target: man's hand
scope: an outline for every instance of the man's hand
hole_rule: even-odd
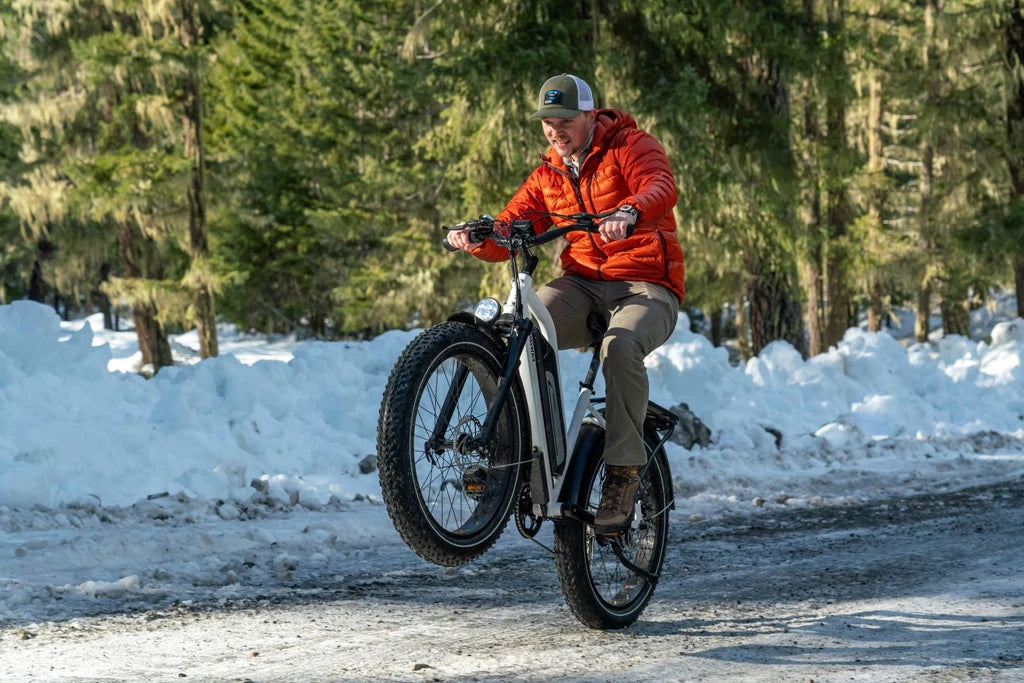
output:
[[[470,228],[463,228],[449,231],[446,238],[449,244],[453,247],[467,251],[472,248],[479,246],[482,242],[472,242],[470,239]]]
[[[603,237],[606,242],[616,241],[628,237],[630,228],[636,223],[637,217],[635,210],[627,210],[621,209],[602,220],[598,227],[599,234]]]

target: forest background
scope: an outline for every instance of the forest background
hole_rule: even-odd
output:
[[[196,326],[203,358],[217,355],[216,320],[229,320],[246,329],[326,338],[365,338],[389,329],[431,324],[505,281],[506,270],[441,250],[442,226],[500,209],[534,166],[546,146],[532,112],[540,84],[551,75],[570,71],[592,83],[600,106],[624,109],[666,146],[680,190],[676,213],[687,261],[687,308],[717,344],[731,334],[746,357],[781,338],[809,356],[827,349],[863,316],[870,330],[880,330],[895,305],[915,308],[918,340],[928,339],[930,312],[938,307],[945,334],[967,334],[968,313],[1000,290],[1015,291],[1019,315],[1024,316],[1024,13],[1018,0],[343,0],[0,0],[0,304],[23,298],[51,303],[64,318],[102,309],[109,327],[130,310],[145,363],[156,369],[172,363],[168,333]]]

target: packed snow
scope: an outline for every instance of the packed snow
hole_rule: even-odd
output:
[[[244,334],[228,324],[219,326],[220,357],[198,361],[195,331],[172,338],[177,363],[148,380],[139,374],[141,359],[133,332],[103,330],[100,316],[65,323],[47,306],[22,301],[0,306],[0,529],[8,533],[0,546],[0,612],[13,619],[23,609],[65,596],[116,598],[141,591],[167,570],[145,572],[148,548],[110,547],[101,540],[108,530],[152,520],[182,520],[203,526],[202,543],[196,542],[197,527],[173,524],[161,543],[182,553],[178,570],[194,583],[229,585],[238,575],[223,560],[233,549],[276,540],[244,523],[260,510],[303,516],[304,530],[315,530],[278,559],[285,567],[304,562],[326,566],[331,560],[321,552],[324,542],[399,543],[381,502],[374,457],[379,402],[394,359],[419,331],[391,331],[369,341],[323,342]],[[711,443],[704,447],[667,443],[677,497],[676,517],[681,523],[775,506],[841,505],[845,502],[1016,478],[1024,471],[1024,320],[995,310],[975,315],[976,339],[937,335],[928,343],[909,343],[898,329],[874,334],[852,327],[838,346],[806,361],[787,343],[775,342],[750,361],[733,365],[725,348],[715,348],[681,316],[672,338],[648,358],[651,400],[671,409],[685,403],[710,430]],[[590,357],[575,350],[560,353],[566,404],[571,406]],[[51,539],[33,540],[29,530],[91,529],[58,553]],[[196,543],[220,560],[216,571],[189,554]],[[329,512],[331,522],[308,522]]]

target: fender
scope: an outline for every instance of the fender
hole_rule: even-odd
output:
[[[561,490],[560,503],[573,505],[584,511],[590,501],[582,499],[590,493],[581,491],[585,476],[588,472],[588,466],[592,463],[600,463],[602,458],[605,444],[605,430],[595,422],[585,420],[580,429],[570,462],[570,467],[565,473],[565,479]]]
[[[582,490],[582,483],[593,467],[600,465],[605,443],[605,430],[595,422],[584,421],[575,445],[570,467],[566,472],[560,502],[581,511],[585,511],[590,502],[587,498],[590,492]],[[669,483],[669,509],[675,509],[674,489],[671,485],[672,477],[666,453],[663,445],[678,419],[674,414],[650,402],[644,426],[645,445],[649,451],[653,451],[652,457],[657,460]]]
[[[670,411],[649,400],[645,417],[644,430],[645,445],[648,451],[653,451],[653,456],[658,459],[665,475],[668,479],[669,509],[675,509],[674,489],[672,475],[664,445],[672,435],[679,421],[679,417]]]
[[[503,348],[507,345],[506,341],[496,329],[491,324],[483,323],[470,312],[466,311],[459,311],[450,315],[447,319],[448,321],[461,322],[473,326],[487,334],[499,347]]]

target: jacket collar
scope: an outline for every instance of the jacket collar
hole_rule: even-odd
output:
[[[621,128],[636,128],[636,124],[632,117],[624,112],[612,109],[598,109],[596,119],[596,123],[591,143],[584,159],[584,166],[589,159],[600,155],[606,142],[612,138]],[[542,157],[543,161],[559,170],[570,172],[564,160],[550,146]]]

